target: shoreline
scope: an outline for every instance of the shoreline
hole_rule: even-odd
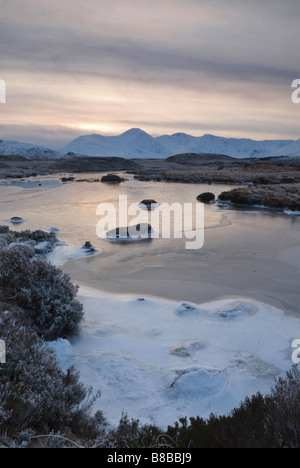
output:
[[[263,205],[265,209],[273,209],[283,212],[285,210],[300,211],[300,158],[286,158],[240,159],[228,158],[217,155],[178,155],[163,160],[131,159],[108,157],[74,157],[69,159],[49,160],[30,160],[15,156],[0,156],[0,178],[3,182],[11,183],[14,179],[18,182],[32,178],[49,176],[58,178],[58,183],[62,184],[66,183],[101,182],[97,179],[81,179],[77,177],[70,177],[76,175],[114,172],[131,175],[137,182],[155,182],[198,185],[203,184],[210,185],[213,193],[213,186],[227,185],[233,188],[220,196],[219,201],[230,201],[232,208],[257,208],[257,205]],[[234,187],[240,185],[239,189]]]

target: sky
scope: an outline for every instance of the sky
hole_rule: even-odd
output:
[[[292,102],[292,82],[300,77],[300,57],[299,36],[300,0],[208,0],[0,0],[0,78],[6,82],[7,91],[6,104],[0,104],[0,138],[29,142],[55,148],[63,146],[77,136],[92,133],[111,135],[119,134],[133,127],[142,129],[154,136],[183,132],[198,136],[208,133],[228,137],[263,139],[300,139],[300,105]]]

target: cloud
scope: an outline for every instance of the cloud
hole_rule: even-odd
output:
[[[283,2],[276,0],[245,2],[234,0],[182,0],[113,0],[109,2],[102,0],[41,0],[0,0],[2,19],[0,35],[0,53],[5,67],[0,70],[0,78],[6,79],[8,88],[8,105],[0,110],[7,123],[16,127],[43,125],[51,127],[68,128],[75,125],[92,124],[114,125],[118,129],[126,119],[139,127],[139,120],[157,128],[154,115],[165,118],[162,130],[169,127],[174,118],[174,111],[183,116],[185,122],[201,121],[203,127],[211,126],[215,119],[215,129],[225,128],[229,120],[238,133],[241,125],[241,113],[245,132],[258,126],[251,124],[256,111],[260,132],[270,133],[270,125],[280,135],[286,134],[286,126],[279,127],[283,115],[288,123],[295,117],[296,111],[290,104],[290,84],[299,74],[300,53],[297,46],[300,3],[294,0]]]

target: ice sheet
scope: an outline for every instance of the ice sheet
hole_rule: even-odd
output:
[[[70,343],[64,339],[52,344],[56,350],[59,361],[64,368],[73,365],[80,371],[82,381],[88,385],[92,385],[95,391],[100,390],[102,395],[95,405],[95,409],[101,409],[110,423],[117,424],[123,412],[146,423],[154,423],[164,427],[174,422],[179,417],[200,415],[207,418],[211,412],[218,414],[227,414],[247,396],[259,391],[267,392],[274,382],[274,378],[291,368],[292,341],[300,336],[300,319],[289,316],[273,306],[245,299],[228,299],[202,304],[180,303],[148,297],[114,295],[87,288],[80,288],[80,299],[84,303],[86,315],[81,335]]]

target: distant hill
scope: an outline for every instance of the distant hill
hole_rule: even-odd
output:
[[[22,143],[14,141],[6,140],[0,140],[0,156],[7,156],[11,155],[16,156],[22,156],[28,159],[57,159],[63,157],[62,153],[57,152],[50,149],[39,146],[26,143]]]
[[[209,163],[231,163],[237,159],[226,155],[219,154],[203,153],[183,153],[185,154],[180,154],[172,156],[166,159],[167,162],[171,162],[179,164],[185,164],[185,163],[190,165],[200,163],[198,164]]]

